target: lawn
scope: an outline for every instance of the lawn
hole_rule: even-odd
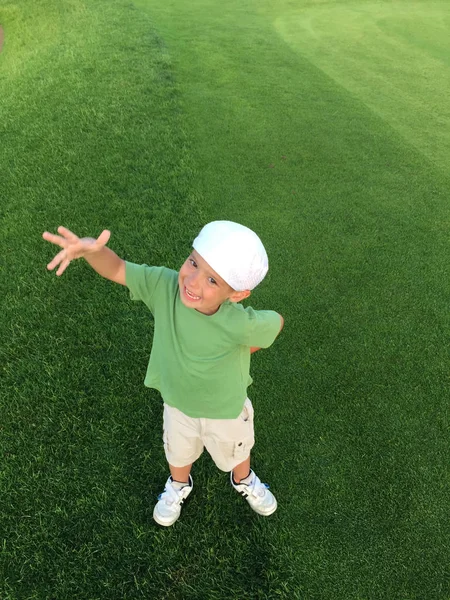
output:
[[[0,600],[230,599],[373,600],[450,600],[449,464],[450,270],[448,265],[450,160],[450,8],[447,2],[406,1],[232,0],[228,2],[167,0],[0,0],[4,43],[0,58],[0,227],[2,288],[0,414]],[[280,509],[267,520],[253,514],[206,455],[193,467],[194,489],[179,521],[168,531],[152,520],[153,504],[168,474],[161,441],[161,398],[142,384],[151,344],[152,322],[144,307],[132,304],[125,289],[100,279],[80,260],[58,279],[44,269],[53,252],[40,233],[63,224],[86,236],[112,229],[111,247],[127,260],[179,268],[203,222],[219,218],[241,221],[259,232],[269,253],[270,275],[250,298],[252,307],[277,309],[286,319],[285,330],[272,348],[253,356],[251,397],[256,411],[255,469],[276,494]]]

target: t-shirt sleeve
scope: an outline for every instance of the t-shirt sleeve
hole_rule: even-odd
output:
[[[268,348],[274,342],[281,328],[281,317],[277,312],[268,310],[254,310],[251,308],[247,308],[246,311],[248,317],[246,343],[250,347]]]
[[[151,267],[144,264],[140,265],[128,262],[125,263],[125,277],[126,285],[129,289],[130,293],[130,298],[135,301],[143,301],[153,313],[154,305],[155,293],[164,271],[164,267]]]

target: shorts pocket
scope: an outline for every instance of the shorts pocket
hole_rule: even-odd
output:
[[[253,445],[250,440],[244,440],[237,442],[235,442],[233,450],[233,458],[239,461],[239,462],[243,462],[248,456]]]

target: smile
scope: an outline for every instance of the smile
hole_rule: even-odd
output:
[[[200,297],[193,294],[185,287],[184,286],[184,290],[185,294],[190,300],[195,301],[202,299]]]

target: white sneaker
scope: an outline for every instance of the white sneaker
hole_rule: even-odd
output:
[[[277,502],[275,497],[269,490],[269,486],[266,484],[261,482],[252,469],[249,476],[240,483],[236,485],[233,480],[233,472],[230,473],[230,481],[235,490],[245,498],[253,510],[259,514],[264,516],[268,516],[275,512],[277,508]]]
[[[166,526],[170,526],[179,518],[182,505],[192,490],[193,488],[193,481],[191,476],[189,474],[189,482],[184,485],[178,482],[174,482],[171,476],[169,477],[165,485],[164,492],[158,496],[158,501],[155,506],[153,514],[153,518],[159,525]]]

